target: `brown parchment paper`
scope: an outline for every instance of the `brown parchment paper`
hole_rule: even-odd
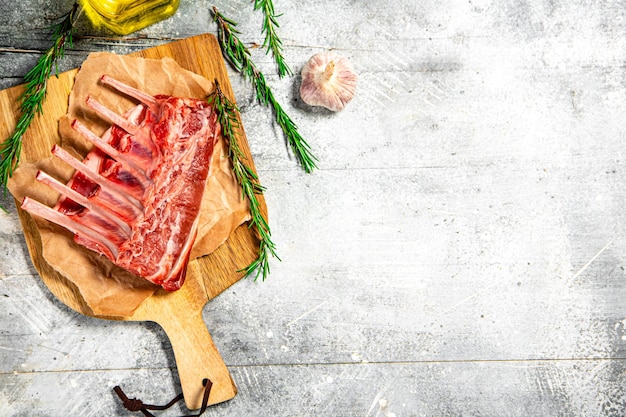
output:
[[[71,120],[79,119],[95,133],[101,135],[110,126],[84,104],[86,97],[90,95],[112,110],[120,114],[135,106],[136,102],[99,83],[99,78],[105,74],[152,95],[163,94],[175,96],[204,99],[213,89],[213,83],[198,75],[182,68],[171,58],[156,60],[131,57],[104,52],[90,54],[77,73],[74,86],[69,98],[68,114],[59,121],[60,145],[81,158],[92,146],[70,127]],[[127,317],[131,315],[142,302],[156,291],[158,287],[114,265],[104,257],[75,244],[71,233],[44,220],[35,218],[41,236],[43,258],[57,271],[77,286],[82,296],[95,315]],[[209,254],[226,241],[235,228],[250,218],[248,202],[241,198],[241,190],[233,175],[224,140],[220,138],[215,147],[202,203],[197,236],[191,254],[191,259]],[[65,182],[70,179],[73,169],[51,156],[35,162],[21,164],[9,182],[9,190],[19,202],[27,195],[52,207],[59,197],[57,193],[34,179],[37,170],[42,170]]]

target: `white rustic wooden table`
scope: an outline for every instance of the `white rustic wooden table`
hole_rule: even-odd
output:
[[[320,169],[307,176],[298,168],[269,112],[255,102],[252,88],[231,70],[231,79],[266,195],[273,235],[282,261],[273,261],[270,278],[264,282],[241,281],[206,305],[203,317],[240,391],[233,400],[210,408],[206,416],[622,416],[626,414],[626,121],[626,9],[622,1],[416,1],[274,0],[287,59],[297,75],[280,80],[263,49],[253,49],[253,57],[320,160]],[[111,389],[116,385],[147,403],[164,403],[180,391],[172,351],[162,330],[153,324],[107,322],[78,315],[51,296],[31,265],[12,198],[1,197],[0,219],[0,416],[129,416]],[[237,22],[243,41],[262,44],[261,15],[250,0],[182,1],[176,16],[123,39],[91,28],[86,21],[79,24],[75,47],[62,62],[61,70],[78,67],[91,50],[126,53],[201,33],[217,33],[209,11],[213,4]],[[49,43],[44,26],[71,7],[72,1],[26,0],[0,3],[0,88],[17,85]],[[305,105],[299,97],[300,69],[312,54],[333,48],[350,59],[360,75],[357,95],[343,112],[333,113]],[[173,416],[189,412],[178,406],[160,415]]]

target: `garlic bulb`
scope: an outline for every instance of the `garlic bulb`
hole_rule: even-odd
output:
[[[300,87],[300,95],[304,102],[313,106],[322,106],[332,111],[337,111],[342,110],[355,94],[357,82],[357,76],[350,62],[344,57],[333,51],[328,52],[324,52],[313,55],[302,70],[302,83]]]

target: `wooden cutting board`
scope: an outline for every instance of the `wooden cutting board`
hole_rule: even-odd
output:
[[[16,202],[26,241],[32,260],[42,279],[52,293],[68,306],[82,314],[105,319],[156,322],[163,327],[173,347],[181,385],[188,409],[200,409],[203,391],[202,381],[205,377],[213,382],[209,403],[213,404],[231,399],[236,395],[236,388],[225,365],[214,344],[202,318],[202,308],[206,303],[243,277],[239,270],[255,259],[259,243],[254,231],[245,224],[238,227],[224,244],[213,253],[190,262],[185,283],[181,289],[172,293],[160,290],[144,301],[131,317],[121,318],[96,316],[89,308],[74,285],[49,266],[41,255],[41,240],[34,221],[29,214],[21,210]],[[155,59],[171,57],[181,66],[210,80],[217,79],[224,93],[234,102],[234,96],[218,42],[213,35],[204,34],[137,52],[131,55]],[[58,119],[68,111],[68,99],[77,69],[58,74],[50,79],[42,116],[36,118],[24,136],[21,161],[33,161],[48,156],[53,142],[58,139]],[[12,132],[19,116],[17,102],[24,86],[17,86],[0,92],[0,138],[7,138]],[[252,168],[254,167],[245,134],[242,129],[239,142]],[[263,196],[259,196],[263,213],[267,214]]]

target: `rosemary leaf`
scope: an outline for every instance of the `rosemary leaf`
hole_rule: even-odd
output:
[[[254,10],[262,10],[264,17],[262,33],[265,33],[265,37],[263,47],[266,47],[266,53],[271,52],[277,65],[279,78],[282,78],[286,75],[292,75],[293,73],[285,61],[283,53],[282,41],[277,34],[276,30],[279,26],[277,22],[278,15],[275,14],[273,2],[272,0],[254,0]]]
[[[269,226],[261,211],[261,207],[257,195],[261,194],[266,190],[260,183],[257,175],[246,163],[246,157],[242,150],[238,141],[236,132],[240,129],[237,107],[223,93],[217,80],[215,80],[215,90],[207,99],[217,113],[218,121],[222,129],[222,134],[228,145],[228,154],[232,164],[235,176],[242,189],[242,198],[248,198],[250,206],[251,218],[251,226],[257,230],[260,241],[258,257],[249,265],[242,269],[246,276],[251,274],[256,270],[255,281],[260,275],[264,281],[270,272],[269,261],[270,255],[280,260],[276,253],[275,245],[271,239],[271,234]]]
[[[22,137],[37,114],[41,114],[43,110],[43,103],[45,99],[47,88],[47,82],[54,68],[58,76],[58,62],[64,55],[66,50],[72,47],[74,23],[79,9],[78,3],[75,3],[70,11],[62,17],[60,22],[52,26],[52,38],[53,44],[39,59],[34,67],[30,69],[24,77],[25,90],[19,97],[19,105],[20,115],[12,135],[0,145],[0,182],[6,194],[8,180],[12,175],[19,162],[22,144]]]
[[[253,84],[258,102],[273,109],[276,121],[283,131],[292,150],[305,172],[310,173],[316,168],[317,159],[312,153],[309,145],[300,134],[296,125],[275,98],[262,73],[251,60],[249,51],[237,36],[239,32],[235,29],[236,23],[222,15],[217,9],[213,7],[214,20],[218,26],[218,38],[223,54],[238,72],[239,72]]]

